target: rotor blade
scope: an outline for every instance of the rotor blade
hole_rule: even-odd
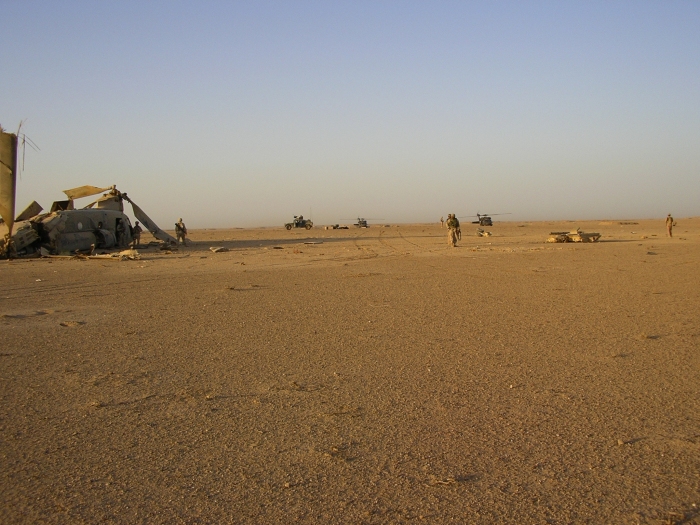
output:
[[[74,188],[63,191],[69,199],[75,199],[89,196],[109,191],[113,187],[101,188],[87,185],[83,186]]]
[[[123,199],[128,201],[131,205],[135,216],[155,238],[162,241],[176,244],[177,240],[159,228],[143,211],[140,207],[139,207],[129,198],[126,195],[122,194]]]
[[[15,217],[16,179],[17,153],[18,140],[15,134],[6,133],[0,130],[0,215],[8,227],[9,235],[11,235]]]
[[[37,201],[33,201],[16,217],[15,221],[18,222],[22,221],[27,220],[38,215],[43,211],[43,207],[36,202]]]

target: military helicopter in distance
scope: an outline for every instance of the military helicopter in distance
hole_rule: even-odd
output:
[[[353,224],[355,227],[362,228],[369,228],[370,226],[367,221],[380,221],[385,219],[372,219],[374,218],[366,219],[361,217],[357,217],[357,222]],[[353,219],[343,219],[346,220],[355,220]]]
[[[472,217],[477,217],[477,221],[472,221],[471,220],[472,224],[477,224],[481,226],[492,226],[493,222],[492,217],[499,215],[507,215],[511,213],[489,214],[482,214],[478,213],[475,215],[465,216],[461,218]]]

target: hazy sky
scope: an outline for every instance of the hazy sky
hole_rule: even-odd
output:
[[[162,226],[169,227],[182,215],[189,227],[282,225],[295,214],[311,215],[318,224],[344,222],[359,215],[391,222],[427,222],[453,211],[459,215],[510,212],[512,220],[634,218],[700,215],[700,1],[563,2],[287,1],[274,2],[134,1],[96,2],[0,0],[3,22],[0,37],[0,124],[12,131],[26,118],[23,130],[42,150],[27,149],[25,167],[18,185],[18,211],[34,198],[47,209],[64,189],[86,184],[119,186]]]

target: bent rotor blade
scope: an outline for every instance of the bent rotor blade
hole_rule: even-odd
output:
[[[177,243],[176,239],[162,230],[144,213],[142,209],[135,204],[132,200],[122,194],[123,198],[131,204],[134,215],[148,230],[154,237],[164,242],[172,243],[176,244]]]
[[[36,202],[37,201],[33,201],[15,218],[15,222],[19,222],[27,220],[38,215],[43,211],[43,207]]]
[[[69,199],[76,199],[93,195],[106,192],[112,189],[112,187],[103,188],[99,188],[94,186],[87,185],[79,187],[66,190],[63,190],[64,194],[66,194]]]

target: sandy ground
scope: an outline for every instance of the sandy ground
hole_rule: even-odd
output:
[[[440,225],[406,225],[344,230],[203,230],[191,232],[192,245],[171,254],[147,248],[139,261],[51,259],[0,262],[0,396],[0,522],[5,523],[322,523],[629,524],[700,523],[700,219],[679,219],[673,240],[666,238],[662,221],[535,223],[496,223],[491,238],[478,238],[467,224],[459,248],[449,249]],[[576,228],[603,233],[597,244],[544,244],[548,232]],[[212,254],[209,246],[226,246],[229,252]]]

